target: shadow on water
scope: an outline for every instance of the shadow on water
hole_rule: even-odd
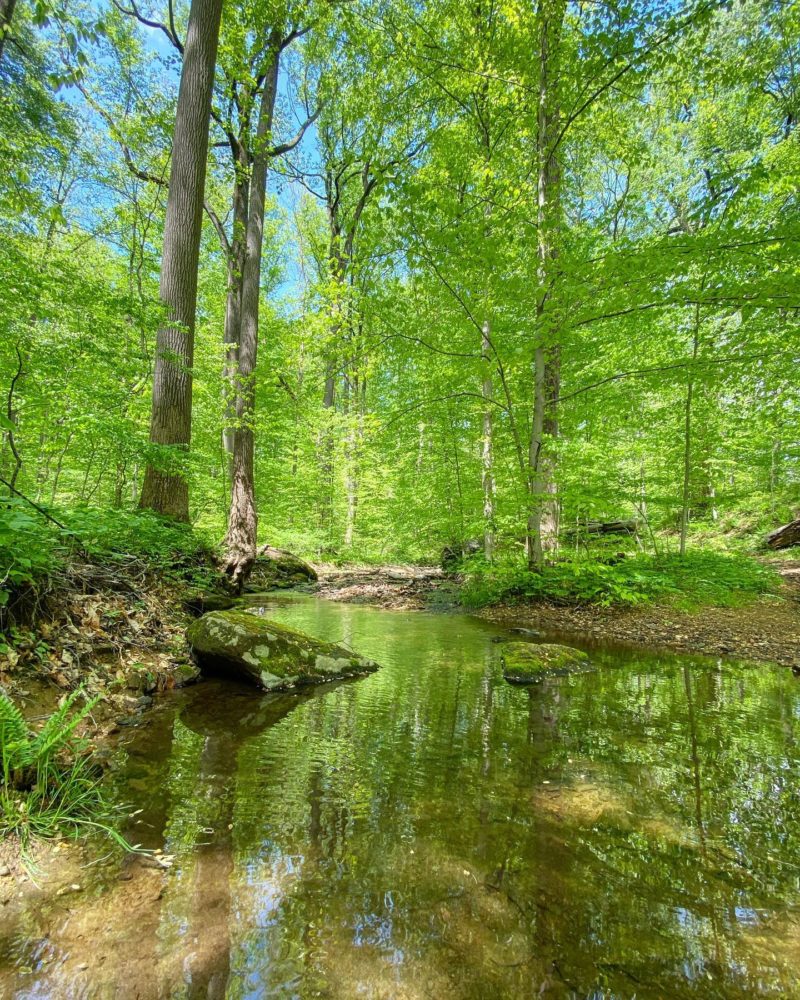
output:
[[[133,804],[129,835],[173,860],[168,874],[135,859],[106,861],[82,894],[22,912],[0,955],[0,986],[8,996],[394,998],[612,998],[798,996],[800,992],[800,813],[797,732],[800,692],[789,672],[693,659],[594,650],[598,671],[550,680],[531,689],[511,688],[499,676],[495,627],[467,617],[381,611],[309,599],[283,599],[264,609],[270,617],[348,646],[383,663],[385,669],[366,679],[301,695],[265,695],[213,680],[168,699],[132,739],[115,780],[122,799]]]

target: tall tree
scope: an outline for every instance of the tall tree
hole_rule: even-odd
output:
[[[538,65],[535,163],[536,179],[537,293],[536,313],[537,325],[533,372],[533,410],[528,458],[530,506],[526,543],[529,568],[541,569],[545,548],[553,548],[558,538],[558,502],[555,498],[554,460],[546,444],[558,435],[557,409],[560,380],[560,351],[550,300],[551,265],[558,252],[557,242],[560,219],[560,189],[559,136],[561,107],[560,84],[562,31],[566,12],[566,0],[539,0],[537,15],[538,27]]]
[[[176,111],[159,294],[167,314],[157,334],[150,432],[150,443],[156,447],[147,467],[139,505],[183,521],[189,520],[189,500],[185,461],[191,443],[192,380],[198,263],[206,170],[211,101],[223,0],[193,0],[189,17]]]

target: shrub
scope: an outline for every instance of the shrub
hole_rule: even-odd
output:
[[[111,560],[132,556],[140,558],[163,570],[185,569],[204,559],[210,553],[207,544],[194,533],[189,525],[165,519],[150,511],[127,511],[85,507],[73,509],[63,516],[65,522],[80,540],[81,546],[93,560]]]
[[[0,608],[6,607],[14,593],[26,587],[34,586],[42,581],[57,565],[56,549],[58,541],[57,536],[46,521],[32,509],[16,498],[9,498],[0,503]]]
[[[773,570],[750,557],[699,550],[682,557],[671,555],[657,557],[641,554],[610,564],[583,558],[561,560],[535,574],[518,565],[489,566],[480,559],[470,562],[461,598],[467,606],[478,607],[504,600],[525,598],[546,600],[564,604],[635,605],[659,599],[669,599],[684,607],[707,605],[730,606],[777,589],[779,578]]]

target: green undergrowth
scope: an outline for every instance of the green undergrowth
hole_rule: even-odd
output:
[[[64,698],[60,707],[50,715],[37,732],[31,730],[16,705],[5,692],[0,692],[0,766],[3,781],[0,790],[0,836],[14,835],[18,838],[24,854],[34,840],[65,836],[75,837],[99,831],[126,849],[131,848],[115,828],[120,809],[108,799],[103,787],[101,769],[92,757],[87,740],[78,734],[78,729],[94,708],[97,699],[87,699],[80,688]]]
[[[609,564],[588,558],[564,559],[544,568],[541,573],[531,572],[518,564],[487,565],[482,559],[469,560],[465,565],[466,577],[461,596],[465,606],[476,608],[504,601],[535,599],[568,605],[585,604],[632,606],[654,602],[670,602],[686,610],[707,606],[738,606],[764,594],[777,592],[780,578],[773,569],[746,555],[721,553],[708,550],[695,550],[682,557],[672,554],[657,556],[638,554]]]
[[[55,524],[22,500],[14,497],[0,500],[0,609],[9,605],[19,593],[44,589],[52,576],[74,559],[122,566],[136,560],[156,572],[202,585],[213,575],[208,542],[188,526],[163,519],[148,511],[128,511],[85,507],[51,512],[62,528]]]

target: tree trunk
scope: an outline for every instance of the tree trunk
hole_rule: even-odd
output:
[[[0,0],[0,61],[2,60],[3,52],[5,43],[11,31],[11,24],[16,4],[16,0]]]
[[[555,323],[549,306],[548,267],[557,254],[556,235],[560,213],[560,169],[557,151],[560,121],[559,86],[557,66],[561,34],[566,6],[565,0],[541,0],[539,7],[539,64],[536,159],[537,164],[538,298],[536,310],[538,343],[534,357],[534,395],[527,469],[529,504],[526,543],[529,569],[541,570],[545,551],[555,548],[557,543],[559,511],[555,483],[555,458],[546,443],[558,435],[557,405],[560,383],[560,351],[555,341]]]
[[[249,575],[256,557],[257,539],[257,513],[255,501],[254,467],[255,370],[257,357],[261,265],[267,177],[270,156],[268,142],[272,127],[277,88],[280,50],[278,37],[274,35],[272,40],[274,56],[262,94],[252,167],[247,218],[246,251],[242,275],[241,324],[235,394],[235,423],[233,438],[231,499],[224,568],[235,589],[240,590]]]
[[[332,531],[334,506],[334,423],[336,403],[336,364],[335,355],[327,358],[323,398],[323,424],[319,439],[322,481],[324,495],[320,510],[320,524],[323,534]],[[335,207],[329,204],[328,209],[331,238],[329,257],[331,272],[337,287],[337,298],[330,327],[330,352],[336,351],[345,319],[344,314],[348,263],[339,246],[341,235]],[[325,541],[332,542],[330,537]]]
[[[682,500],[680,527],[680,535],[679,552],[680,556],[684,556],[686,551],[690,506],[691,465],[692,459],[692,407],[694,387],[694,371],[690,367],[689,372],[684,414],[684,440],[683,463]],[[695,309],[692,348],[692,360],[695,361],[698,355],[700,328],[700,306],[697,302]],[[701,290],[704,286],[704,281]]]
[[[346,448],[347,476],[346,484],[347,496],[347,510],[344,543],[346,547],[352,546],[355,534],[359,498],[360,464],[364,427],[364,416],[366,404],[366,379],[354,375],[352,389],[349,395],[348,434]]]
[[[157,335],[150,435],[150,443],[172,451],[170,467],[147,465],[139,506],[188,522],[188,485],[183,468],[176,470],[173,464],[187,455],[191,439],[192,376],[198,264],[209,131],[209,119],[222,5],[222,0],[193,0],[189,16],[176,113],[159,293],[167,313],[167,321],[160,326]]]
[[[776,550],[792,547],[800,544],[800,519],[797,519],[775,530],[766,536],[765,543],[767,547]]]
[[[481,339],[481,355],[484,366],[484,374],[482,384],[482,393],[485,404],[482,420],[482,447],[481,452],[482,466],[483,516],[484,524],[484,555],[487,562],[493,562],[495,539],[495,488],[493,462],[493,415],[492,411],[493,393],[493,386],[491,374],[491,356],[490,329],[488,320],[483,323]]]
[[[249,197],[249,164],[241,141],[234,156],[234,184],[232,200],[233,228],[231,241],[227,251],[227,283],[224,340],[225,355],[223,375],[224,408],[223,447],[227,462],[227,473],[232,482],[234,441],[234,428],[236,421],[236,379],[242,318],[242,282],[246,256]]]

